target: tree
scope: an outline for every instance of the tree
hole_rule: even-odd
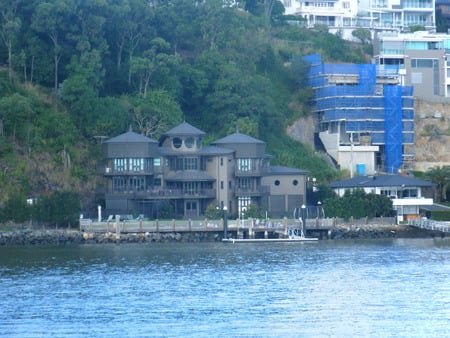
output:
[[[147,94],[147,90],[151,79],[155,72],[163,68],[169,68],[177,63],[177,57],[168,54],[170,51],[170,46],[164,39],[156,38],[152,40],[150,49],[144,52],[142,57],[136,57],[133,61],[131,65],[132,74],[136,74],[139,79],[139,94],[145,98]]]
[[[131,97],[125,98],[133,119],[137,125],[140,132],[148,137],[159,138],[163,132],[174,126],[182,120],[182,112],[177,102],[167,91],[161,90],[153,90],[155,91],[150,91],[148,96],[144,98],[135,98]]]
[[[2,8],[0,13],[1,15],[0,19],[1,25],[0,35],[3,41],[7,48],[8,52],[8,72],[9,80],[12,81],[13,45],[16,39],[22,23],[19,17],[17,17],[17,8],[18,2],[14,0],[10,0],[8,4],[3,3]]]
[[[382,195],[378,195],[371,193],[367,194],[361,189],[356,189],[354,190],[347,190],[342,197],[335,196],[324,200],[323,205],[326,215],[332,217],[341,217],[347,220],[351,218],[376,217],[387,216],[392,214],[392,201],[386,196]]]
[[[0,136],[8,134],[15,143],[17,136],[19,140],[26,141],[26,144],[29,145],[30,139],[30,131],[34,112],[32,108],[32,99],[25,97],[18,93],[12,94],[14,95],[4,97],[0,99]]]
[[[70,12],[70,8],[67,3],[67,1],[61,0],[57,0],[55,1],[39,2],[36,8],[36,11],[32,19],[32,28],[37,32],[46,34],[50,39],[53,45],[54,78],[54,89],[55,101],[57,101],[57,95],[59,79],[58,77],[59,73],[59,64],[61,56],[62,47],[60,42],[61,36],[65,34],[63,27],[66,27],[68,19],[68,15]]]
[[[38,198],[36,204],[33,208],[34,210],[34,214],[33,218],[42,223],[53,224],[59,226],[69,226],[75,224],[79,219],[81,208],[80,197],[78,193],[73,191],[56,191],[48,195],[43,195]]]
[[[437,197],[438,201],[444,201],[448,199],[446,193],[450,185],[450,166],[443,166],[441,167],[435,167],[428,170],[424,175],[438,186],[436,188],[437,192]]]
[[[0,221],[5,222],[10,221],[20,223],[24,222],[30,219],[31,211],[30,206],[27,204],[25,195],[19,192],[16,192],[6,201],[4,205],[0,210]]]
[[[370,43],[371,41],[371,31],[368,29],[362,28],[358,28],[352,31],[352,36],[360,40],[362,44]]]

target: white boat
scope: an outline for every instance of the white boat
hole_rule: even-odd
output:
[[[314,242],[318,241],[318,238],[314,238],[306,237],[302,234],[301,230],[295,227],[287,227],[286,237],[280,238],[255,238],[251,239],[249,238],[244,239],[226,238],[222,239],[223,242],[232,243],[249,243],[272,242]]]

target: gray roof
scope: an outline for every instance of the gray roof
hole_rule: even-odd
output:
[[[223,155],[232,154],[235,150],[224,148],[211,146],[207,146],[197,151],[183,151],[175,150],[168,148],[159,148],[159,153],[162,155],[174,155],[179,156],[200,155]]]
[[[184,122],[168,131],[163,135],[172,136],[186,136],[184,135],[200,136],[205,135],[205,132],[204,132],[197,128],[184,121]]]
[[[136,133],[132,131],[129,131],[125,133],[109,139],[104,142],[107,143],[158,143],[156,140],[152,139],[141,134]]]
[[[262,141],[242,133],[238,132],[232,134],[220,139],[213,142],[211,143],[214,144],[237,144],[242,143],[240,144],[247,143],[266,143]]]
[[[450,211],[450,207],[448,207],[444,205],[434,203],[433,205],[428,205],[420,206],[420,209],[431,211]]]
[[[287,175],[298,174],[305,175],[309,173],[309,171],[305,170],[298,169],[289,167],[281,166],[271,166],[270,169],[269,176],[270,174],[283,175]]]
[[[431,182],[418,179],[406,176],[400,175],[381,175],[379,176],[357,176],[352,178],[331,183],[330,186],[332,188],[353,188],[386,187],[390,186],[394,187],[431,187],[436,185]]]
[[[167,177],[166,180],[169,181],[215,181],[215,179],[211,176],[204,172],[200,171],[181,171]]]
[[[202,148],[202,154],[213,155],[224,155],[231,154],[235,151],[234,150],[226,148],[219,147],[213,146],[207,146]]]

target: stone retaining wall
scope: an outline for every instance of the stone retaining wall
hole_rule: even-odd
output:
[[[17,231],[10,231],[0,232],[0,246],[11,245],[36,245],[41,244],[45,245],[76,244],[113,243],[141,243],[164,242],[208,242],[221,241],[222,237],[222,232],[180,232],[152,233],[148,232],[144,233],[121,233],[118,235],[115,233],[91,233],[74,230],[19,230]],[[443,233],[415,228],[405,225],[394,225],[390,226],[382,225],[353,225],[351,226],[337,226],[329,230],[327,238],[332,239],[365,239],[388,238],[416,238],[445,237]]]

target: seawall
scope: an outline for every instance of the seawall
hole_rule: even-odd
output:
[[[122,233],[118,234],[110,232],[106,233],[93,233],[76,230],[36,230],[25,229],[21,230],[5,231],[0,232],[0,246],[11,245],[52,245],[75,244],[116,243],[152,243],[175,242],[208,242],[221,241],[223,235],[221,231],[170,232]],[[348,226],[339,225],[330,229],[326,237],[321,237],[321,239],[341,240],[350,239],[407,238],[435,238],[445,237],[445,234],[438,232],[414,228],[406,225],[376,226],[378,225]],[[315,233],[308,233],[309,236],[313,237]]]

